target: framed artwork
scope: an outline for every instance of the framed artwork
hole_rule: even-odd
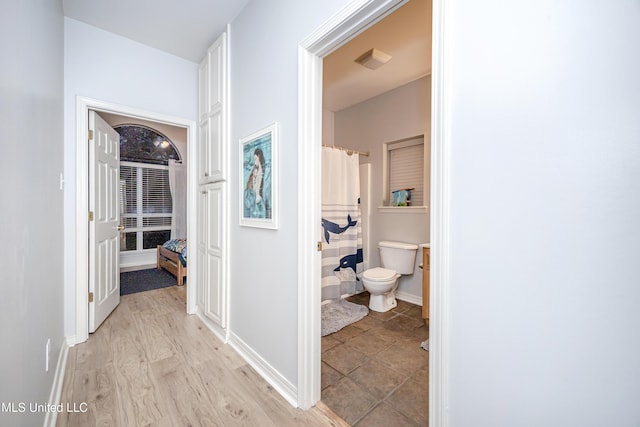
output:
[[[277,201],[277,161],[278,127],[277,122],[240,140],[240,225],[245,226],[272,229],[278,229],[277,216],[278,212]]]

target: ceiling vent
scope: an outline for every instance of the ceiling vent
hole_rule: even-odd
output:
[[[380,67],[389,61],[393,57],[386,53],[374,48],[372,48],[358,57],[355,61],[363,66],[372,70],[374,70]]]

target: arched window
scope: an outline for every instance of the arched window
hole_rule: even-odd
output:
[[[121,220],[125,228],[122,236],[121,251],[138,251],[153,249],[170,239],[172,218],[172,200],[169,182],[168,162],[172,159],[180,161],[181,157],[173,142],[163,134],[149,127],[133,124],[127,124],[113,127],[120,134],[120,172]]]

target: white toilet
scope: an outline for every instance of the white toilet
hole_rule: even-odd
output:
[[[381,241],[378,245],[382,267],[378,267],[365,270],[362,276],[362,280],[365,288],[370,294],[370,298],[369,309],[379,312],[385,312],[390,310],[397,306],[397,302],[395,296],[395,291],[398,285],[398,280],[401,275],[413,274],[418,245],[408,243],[388,241]]]

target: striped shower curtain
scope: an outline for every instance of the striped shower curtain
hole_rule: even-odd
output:
[[[363,290],[363,284],[357,279],[356,274],[362,273],[363,265],[362,238],[360,208],[359,204],[360,194],[359,169],[359,159],[357,154],[349,155],[342,150],[326,147],[322,147],[322,299],[323,300],[339,299],[343,294],[353,294]]]

